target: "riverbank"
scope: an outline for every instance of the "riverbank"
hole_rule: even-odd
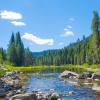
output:
[[[26,92],[25,91],[25,87],[26,89],[25,84],[27,79],[29,79],[29,76],[27,76],[27,73],[39,73],[35,75],[37,75],[42,73],[53,73],[51,72],[55,73],[57,73],[55,72],[60,73],[66,70],[70,70],[67,72],[71,72],[71,73],[76,75],[75,73],[76,71],[78,77],[78,75],[82,75],[85,70],[89,71],[89,72],[93,71],[94,72],[98,71],[100,66],[98,65],[93,66],[93,65],[89,67],[90,66],[80,65],[70,65],[54,66],[32,66],[26,67],[22,66],[20,67],[8,65],[5,66],[2,66],[0,71],[1,75],[0,82],[1,82],[0,87],[1,85],[0,94],[1,92],[1,97],[5,97],[12,98],[10,97],[14,98],[17,96],[18,98],[21,97],[28,96],[28,97],[32,96],[33,97],[32,95],[34,94],[35,95],[41,95],[41,93],[37,93],[39,92],[37,90],[35,91],[36,93],[29,94]],[[100,84],[98,87],[97,85],[100,81],[95,78],[97,80],[92,80],[91,82],[90,78],[87,78],[87,79],[82,76],[81,78],[84,78],[83,81],[81,79],[82,84],[86,85],[90,87],[92,86],[92,90],[97,91],[99,92]],[[74,81],[73,82],[67,79],[65,80],[64,81],[74,86],[80,87],[77,81]],[[43,95],[40,97],[42,97],[47,94],[43,94],[42,92]],[[47,98],[50,95],[48,94]],[[94,83],[93,81],[95,81],[95,85]],[[7,91],[9,92],[4,92]],[[87,74],[86,72],[85,74]],[[75,79],[77,80],[77,78]]]
[[[7,65],[3,65],[6,66],[1,69],[0,67],[1,71],[0,69],[0,74],[2,74],[6,72],[7,71],[12,71],[17,70],[15,71],[29,72],[34,72],[32,73],[36,72],[34,73],[38,72],[42,73],[40,72],[61,72],[65,70],[74,71],[72,72],[81,73],[86,69],[88,68],[95,69],[100,69],[100,64],[98,65],[90,65],[86,64],[82,65],[72,65],[70,64],[68,65],[54,66],[55,65],[46,66],[48,65],[34,66],[17,66]]]
[[[25,90],[27,90],[26,84],[27,82],[27,78],[28,80],[30,79],[30,75],[27,73],[28,74],[21,72],[17,71],[13,71],[11,72],[7,72],[3,75],[0,77],[0,100],[18,100],[16,99],[25,100],[29,100],[27,99],[32,100],[44,100],[42,99],[47,100],[60,100],[59,98],[59,94],[57,92],[53,92],[45,93],[37,91],[37,90],[31,92],[33,93],[29,93]]]
[[[64,71],[67,70],[71,70],[66,72],[69,73],[73,73],[71,74],[70,75],[72,75],[71,77],[69,76],[68,77],[67,79],[65,76],[65,79],[63,81],[70,84],[71,85],[77,87],[82,87],[80,86],[79,86],[78,82],[81,82],[82,85],[87,85],[87,86],[92,88],[93,91],[98,91],[99,93],[99,89],[100,85],[99,86],[95,85],[96,84],[100,83],[100,82],[98,79],[97,82],[94,80],[90,80],[89,78],[89,81],[85,78],[81,80],[77,78],[76,79],[75,81],[70,81],[75,79],[73,79],[73,77],[72,76],[74,76],[82,75],[83,71],[87,69],[86,66],[84,69],[83,66],[77,66],[79,65],[74,66],[70,65],[56,66],[41,66],[25,67],[20,66],[22,67],[9,66],[11,65],[4,67],[3,65],[2,67],[2,71],[4,71],[1,76],[1,81],[0,85],[2,86],[0,92],[0,93],[4,93],[0,95],[2,96],[1,97],[13,98],[13,99],[10,100],[15,100],[14,98],[25,98],[24,97],[28,98],[32,97],[33,99],[34,95],[37,99],[38,95],[42,98],[44,98],[45,95],[47,98],[51,98],[52,93],[49,94],[49,93],[46,94],[42,92],[40,93],[38,90],[38,89],[34,91],[32,91],[36,93],[32,93],[30,94],[25,91],[26,86],[25,88],[26,79],[29,79],[29,76],[27,76],[27,73],[33,73],[35,72],[36,74],[35,79],[37,75],[38,76],[39,73],[40,75],[40,76],[44,73],[52,73],[50,72],[56,73],[58,71],[59,74]],[[88,68],[88,72],[89,71],[95,71],[99,69],[94,69]],[[60,98],[59,97],[59,92],[58,94],[56,93],[57,98]],[[59,85],[63,84],[64,83],[60,83]],[[38,77],[37,79],[42,79]],[[67,93],[70,94],[70,91]],[[93,81],[95,81],[95,84],[94,83]],[[68,76],[70,74],[67,74]],[[83,78],[83,77],[84,76],[80,77]],[[55,93],[57,91],[53,92]],[[40,81],[39,84],[40,86]],[[34,84],[33,82],[32,85]],[[9,92],[4,92],[7,91]],[[59,99],[57,99],[55,99],[57,100]],[[75,72],[72,72],[73,71]],[[58,79],[57,80],[58,82]],[[70,79],[72,80],[69,80]],[[76,81],[77,80],[79,81]],[[73,94],[73,91],[72,92]]]
[[[9,98],[14,95],[21,93],[24,93],[25,92],[25,88],[24,87],[26,83],[27,78],[29,78],[29,76],[28,75],[21,72],[15,71],[11,71],[13,72],[6,72],[4,75],[0,76],[0,97],[1,99],[0,100],[7,97],[8,98]]]

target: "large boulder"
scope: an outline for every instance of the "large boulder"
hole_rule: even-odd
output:
[[[74,72],[68,71],[67,70],[65,71],[62,73],[61,73],[60,77],[63,78],[71,78],[69,77],[74,78],[79,77],[79,74],[78,74]]]

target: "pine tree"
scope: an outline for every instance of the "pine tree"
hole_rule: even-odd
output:
[[[16,65],[17,55],[16,57],[16,53],[15,40],[13,32],[8,46],[7,53],[7,59],[9,63]]]
[[[94,60],[93,58],[93,63],[100,63],[100,29],[99,31],[100,25],[100,19],[98,14],[95,10],[94,12],[94,16],[92,22],[92,31],[93,29],[92,42],[91,40],[92,45],[91,48],[92,46],[91,51],[93,51],[93,56]]]
[[[30,50],[28,49],[30,48],[26,48],[25,51],[25,61],[24,62],[25,66],[32,65],[33,63],[33,56]]]
[[[3,48],[0,48],[0,64],[2,64],[4,60],[3,55]]]
[[[21,40],[20,33],[18,32],[17,31],[16,36],[15,43],[17,56],[17,65],[20,66],[24,64],[24,46],[22,41]]]

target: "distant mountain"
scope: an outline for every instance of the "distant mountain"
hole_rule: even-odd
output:
[[[39,52],[32,52],[32,53],[34,57],[38,57],[45,56],[49,54],[49,52],[53,52],[52,53],[61,49],[54,49],[52,50],[47,50]]]
[[[48,53],[48,51],[44,51],[40,52],[33,52],[33,56],[35,57],[39,57],[44,55]]]

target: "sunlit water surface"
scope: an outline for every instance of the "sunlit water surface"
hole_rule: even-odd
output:
[[[72,85],[67,82],[65,82],[60,79],[59,78],[59,74],[57,73],[50,73],[48,74],[33,74],[31,78],[28,80],[27,87],[27,92],[38,91],[45,92],[43,93],[48,93],[52,90],[53,90],[59,93],[60,95],[61,100],[100,100],[100,97],[97,95],[96,94],[93,90],[92,92],[92,89],[88,87],[76,87]],[[69,91],[71,91],[75,92],[75,95],[70,96],[68,95]]]

